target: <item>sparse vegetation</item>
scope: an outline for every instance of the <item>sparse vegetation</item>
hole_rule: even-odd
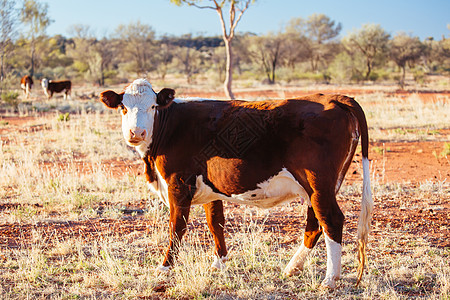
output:
[[[450,299],[449,228],[450,183],[448,177],[450,146],[448,139],[450,112],[448,93],[435,94],[450,86],[450,38],[420,40],[412,35],[398,34],[392,38],[379,24],[367,24],[340,38],[341,24],[324,15],[290,19],[278,32],[255,35],[249,33],[220,37],[190,36],[162,36],[143,20],[128,24],[117,24],[114,34],[98,39],[86,24],[73,25],[71,36],[46,36],[52,8],[38,0],[14,1],[0,1],[2,33],[0,40],[0,112],[0,299],[331,299]],[[337,198],[345,215],[342,277],[335,291],[318,288],[326,270],[325,245],[320,240],[299,276],[285,278],[281,272],[301,242],[304,228],[305,207],[296,202],[269,210],[226,205],[226,238],[230,253],[226,271],[212,271],[209,267],[213,260],[212,243],[202,207],[192,207],[187,234],[182,243],[177,264],[168,275],[155,274],[155,268],[162,260],[168,241],[168,209],[149,192],[142,173],[142,163],[135,151],[124,143],[120,129],[120,116],[104,109],[95,99],[104,86],[122,87],[133,78],[150,77],[156,90],[169,84],[181,97],[195,89],[219,96],[217,84],[224,81],[229,93],[233,78],[234,95],[251,100],[297,96],[294,92],[359,89],[353,95],[364,108],[369,124],[372,150],[371,177],[376,206],[369,243],[367,268],[361,284],[356,289],[355,230],[361,195],[361,184],[357,179],[342,186]],[[426,158],[439,166],[433,176],[418,180],[414,174],[392,182],[387,175],[389,144],[402,143],[408,153],[423,153],[423,148],[414,148],[411,144],[425,141],[436,145]],[[47,101],[38,85],[42,77],[73,80],[73,99],[61,101],[59,94]],[[21,101],[20,76],[33,74],[35,82],[29,101]],[[225,60],[232,36],[234,64]],[[360,174],[360,157],[355,156],[352,175]],[[253,0],[220,2],[245,7]],[[197,1],[171,1],[196,5]],[[396,94],[397,85],[407,90]],[[426,95],[433,97],[432,101],[423,101]],[[232,11],[231,20],[239,15]]]
[[[1,96],[2,101],[11,106],[12,106],[16,111],[20,102],[20,101],[18,98],[19,94],[17,92],[13,91],[8,91],[10,92],[3,93]]]
[[[440,154],[441,157],[446,157],[450,155],[450,143],[445,143],[443,147],[444,148]]]
[[[68,111],[67,113],[61,114],[59,114],[58,119],[58,121],[69,121],[70,119],[70,114]]]
[[[227,220],[227,242],[230,249],[228,268],[224,271],[212,271],[208,268],[212,262],[212,242],[201,206],[192,209],[188,233],[182,244],[177,266],[167,275],[154,275],[155,267],[161,262],[168,239],[168,209],[148,192],[142,173],[141,162],[136,153],[124,143],[120,130],[120,115],[103,110],[102,106],[74,98],[63,102],[59,99],[23,105],[22,111],[34,119],[22,127],[6,122],[0,123],[2,138],[0,150],[0,294],[2,299],[45,298],[57,299],[78,298],[132,299],[136,298],[257,299],[277,298],[282,299],[328,298],[403,299],[412,298],[445,299],[450,296],[449,248],[435,246],[446,236],[431,240],[427,232],[446,232],[445,223],[435,223],[426,217],[445,218],[449,200],[450,186],[445,177],[421,182],[384,182],[375,168],[380,162],[372,163],[373,190],[376,201],[375,215],[369,242],[369,259],[367,271],[360,286],[354,289],[356,264],[354,246],[355,225],[361,194],[361,183],[343,185],[338,197],[347,219],[344,231],[343,260],[343,273],[337,289],[333,291],[320,290],[319,286],[326,270],[325,245],[321,240],[306,263],[306,268],[300,275],[289,278],[282,277],[282,271],[302,239],[305,207],[296,202],[269,210],[244,207],[226,206]],[[448,98],[426,104],[414,95],[405,99],[379,92],[357,96],[369,119],[371,138],[375,141],[443,141],[440,151],[448,155],[449,144],[444,133],[448,117]],[[390,153],[390,146],[372,147],[372,153],[381,155]],[[403,217],[408,214],[420,215],[424,220],[414,224]],[[70,122],[59,122],[64,118],[70,114]],[[27,134],[15,134],[21,130]]]

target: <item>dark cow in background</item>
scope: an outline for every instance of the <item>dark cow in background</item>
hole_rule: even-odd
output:
[[[368,131],[364,112],[355,100],[346,96],[317,94],[294,99],[258,101],[220,101],[200,99],[174,99],[175,90],[165,88],[156,94],[146,79],[137,79],[119,94],[109,90],[101,93],[100,99],[108,108],[120,108],[122,116],[122,130],[126,143],[137,148],[145,164],[145,172],[150,188],[170,207],[170,244],[162,265],[157,270],[166,271],[174,264],[178,245],[186,229],[191,205],[203,204],[206,213],[207,223],[214,238],[216,258],[211,267],[222,269],[227,258],[227,251],[224,238],[224,226],[225,222],[222,201],[268,208],[289,201],[298,199],[308,204],[306,228],[302,244],[284,270],[285,275],[298,274],[303,268],[304,262],[321,235],[325,236],[327,252],[327,270],[322,286],[334,289],[341,273],[342,236],[344,217],[336,200],[336,195],[343,181],[361,136],[363,173],[363,193],[357,234],[359,243],[358,255],[359,263],[357,283],[361,280],[365,261],[367,240],[373,206],[370,188],[368,150]]]
[[[29,96],[33,85],[33,81],[32,76],[28,75],[26,75],[22,77],[20,83],[22,89],[25,95],[25,97],[27,100]]]
[[[70,98],[71,90],[71,81],[67,80],[59,81],[48,80],[47,78],[43,78],[41,82],[44,92],[49,100],[53,95],[53,93],[57,93],[64,92],[64,99],[67,99],[68,95]]]

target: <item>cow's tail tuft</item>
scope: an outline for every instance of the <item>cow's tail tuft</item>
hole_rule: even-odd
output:
[[[367,157],[363,157],[362,161],[363,167],[363,187],[361,207],[360,216],[359,216],[357,233],[358,245],[358,260],[359,262],[357,279],[356,286],[358,285],[361,280],[363,273],[365,263],[366,259],[366,248],[368,237],[370,230],[370,224],[372,215],[373,207],[373,201],[371,191],[370,182],[370,178],[369,161]]]

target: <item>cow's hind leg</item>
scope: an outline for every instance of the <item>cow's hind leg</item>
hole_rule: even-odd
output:
[[[227,251],[224,236],[224,226],[225,220],[223,210],[223,205],[222,201],[218,200],[203,205],[206,213],[206,217],[209,228],[213,236],[215,244],[215,259],[211,266],[212,268],[217,269],[223,269],[226,267],[224,262],[227,260]]]
[[[322,286],[333,289],[336,287],[336,280],[340,278],[341,271],[342,237],[342,232],[344,220],[344,216],[337,203],[334,191],[328,191],[330,192],[319,191],[315,191],[311,197],[311,201],[314,212],[324,232],[327,251],[327,270],[325,278],[321,284]]]
[[[305,230],[304,237],[302,244],[290,261],[284,270],[284,274],[288,276],[296,275],[303,270],[303,267],[308,255],[317,242],[322,232],[321,228],[317,219],[315,215],[312,207],[308,207],[307,216],[307,222]]]

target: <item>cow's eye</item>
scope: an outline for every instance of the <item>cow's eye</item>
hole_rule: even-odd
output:
[[[152,110],[156,108],[155,104],[154,106],[153,104],[151,107]]]
[[[121,105],[120,108],[122,114],[125,115],[127,114],[127,110],[125,106]]]

